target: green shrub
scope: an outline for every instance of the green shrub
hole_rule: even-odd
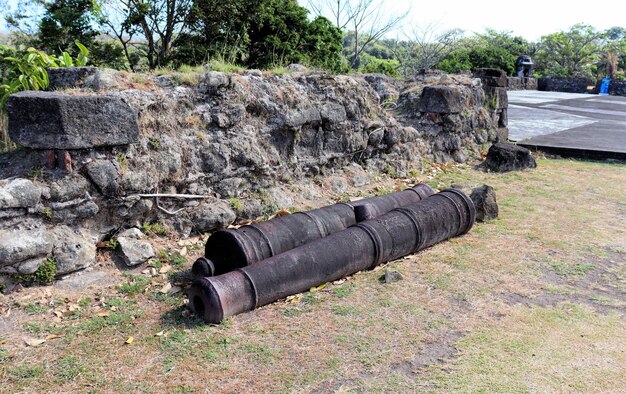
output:
[[[18,274],[13,277],[20,283],[30,285],[34,284],[43,285],[49,284],[53,282],[57,272],[56,259],[52,256],[44,260],[37,270],[31,274]]]

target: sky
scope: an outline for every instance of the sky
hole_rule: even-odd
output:
[[[460,28],[468,33],[483,32],[487,28],[492,28],[498,31],[510,31],[517,36],[521,36],[530,41],[537,41],[541,36],[563,30],[567,30],[576,23],[589,24],[602,31],[614,26],[626,27],[626,20],[624,12],[626,4],[623,0],[604,0],[597,3],[593,1],[585,2],[574,1],[532,0],[442,0],[408,0],[400,1],[386,0],[390,10],[399,13],[410,7],[410,11],[404,23],[409,26],[426,26],[434,23],[443,29]]]
[[[567,30],[576,23],[587,23],[601,31],[614,26],[626,27],[626,19],[624,15],[624,0],[606,0],[596,3],[592,1],[583,3],[575,1],[551,0],[405,0],[374,0],[384,2],[388,14],[400,14],[409,9],[409,14],[403,23],[405,30],[409,31],[413,28],[421,29],[425,26],[436,26],[441,30],[456,28],[462,29],[469,35],[482,32],[487,28],[492,28],[498,31],[508,31],[532,41],[538,40],[541,36],[563,30]],[[386,37],[392,38],[403,38],[398,29]],[[5,31],[4,15],[0,15],[0,31]],[[0,0],[0,3],[7,3],[11,6],[15,6],[17,0]],[[306,5],[307,0],[298,0],[299,4]]]
[[[626,8],[624,0],[604,0],[598,3],[590,2],[542,0],[407,0],[400,1],[388,0],[375,0],[385,2],[385,8],[389,14],[401,14],[409,8],[409,14],[404,21],[404,27],[410,31],[412,27],[418,27],[435,25],[441,30],[460,28],[468,34],[484,32],[486,28],[492,28],[498,31],[510,31],[517,36],[521,36],[530,41],[537,41],[541,36],[563,30],[567,30],[576,23],[589,24],[602,31],[614,26],[626,27],[626,18],[623,10]],[[390,38],[394,38],[400,33],[396,31]],[[305,5],[307,0],[299,0],[300,4]]]

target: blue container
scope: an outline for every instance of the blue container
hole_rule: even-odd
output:
[[[609,88],[611,80],[611,78],[603,78],[601,83],[599,95],[608,95],[609,93]]]

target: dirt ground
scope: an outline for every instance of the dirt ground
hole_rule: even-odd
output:
[[[297,392],[327,393],[380,392],[623,392],[626,385],[626,164],[539,158],[536,170],[501,174],[481,172],[470,166],[435,166],[412,172],[411,179],[374,179],[364,195],[380,193],[422,180],[439,189],[453,184],[470,189],[485,182],[495,188],[500,208],[500,218],[474,227],[467,235],[444,242],[422,252],[229,319],[218,325],[206,325],[189,315],[185,307],[184,288],[192,261],[202,252],[203,238],[180,240],[166,236],[152,239],[161,255],[150,266],[129,271],[119,269],[105,249],[99,255],[97,268],[65,278],[53,286],[35,287],[0,296],[0,393],[144,392],[148,393]],[[388,268],[401,272],[405,280],[385,285],[377,280]],[[351,187],[345,195],[324,195],[318,205],[358,196],[358,190]]]

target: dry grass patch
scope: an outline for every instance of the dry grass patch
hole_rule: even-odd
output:
[[[0,386],[9,392],[270,392],[489,391],[616,391],[624,373],[624,298],[626,227],[626,165],[541,159],[537,170],[504,174],[483,173],[466,166],[435,167],[425,173],[413,172],[414,177],[444,188],[455,182],[469,188],[486,182],[497,190],[501,217],[489,223],[477,224],[468,235],[439,244],[419,254],[387,264],[404,275],[404,281],[383,285],[378,280],[383,268],[357,274],[343,282],[331,285],[229,319],[217,326],[205,325],[186,313],[182,294],[164,294],[159,291],[168,279],[118,275],[119,286],[104,290],[93,290],[74,299],[89,298],[72,316],[55,321],[54,306],[16,306],[14,297],[0,298],[0,314],[9,306],[16,326],[0,343]],[[22,337],[46,338],[51,335],[61,335],[36,347],[26,347]],[[397,181],[387,180],[371,185],[370,190],[395,187]],[[184,274],[193,258],[173,272]],[[103,308],[109,311],[107,316],[97,315]]]

